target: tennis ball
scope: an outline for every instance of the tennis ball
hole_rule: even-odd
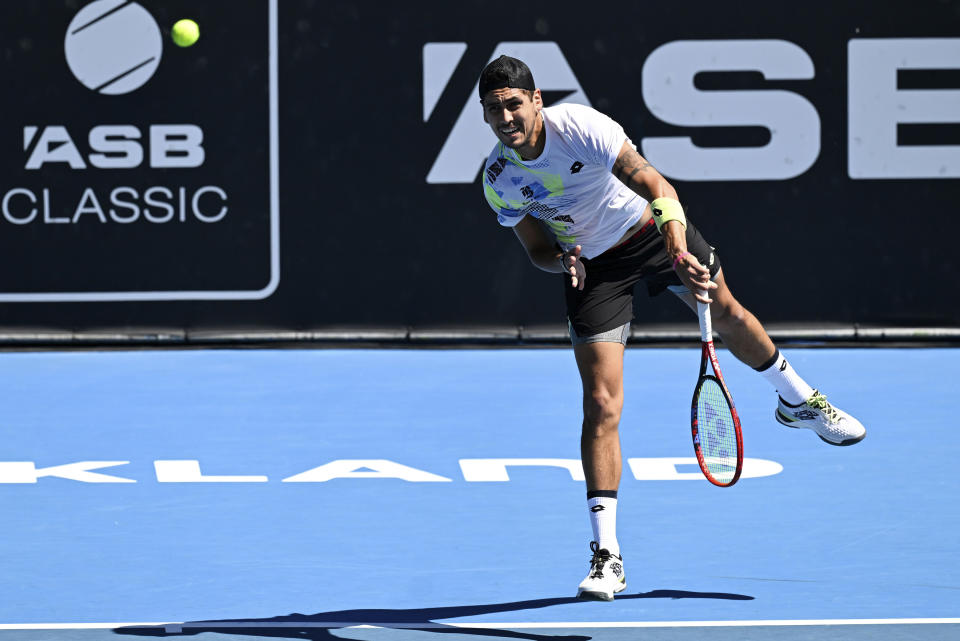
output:
[[[199,38],[199,26],[195,21],[188,19],[181,19],[174,24],[171,31],[171,35],[174,43],[181,47],[188,47],[196,43]]]

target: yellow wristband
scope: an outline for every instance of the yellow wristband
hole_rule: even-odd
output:
[[[657,227],[658,231],[661,231],[662,225],[667,222],[673,220],[679,221],[686,230],[686,221],[682,206],[677,200],[667,197],[661,197],[654,200],[650,203],[653,213],[653,218]]]

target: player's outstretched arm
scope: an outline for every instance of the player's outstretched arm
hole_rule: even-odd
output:
[[[661,197],[666,197],[678,199],[676,191],[651,164],[642,157],[634,148],[629,141],[625,141],[611,170],[615,177],[636,193],[649,202]]]
[[[661,198],[671,200],[679,207],[677,192],[656,169],[639,154],[629,141],[625,141],[611,170],[615,177],[652,205],[656,200]],[[716,284],[710,281],[709,270],[700,264],[696,258],[687,252],[685,234],[685,224],[675,220],[670,220],[657,226],[663,236],[667,252],[681,281],[690,289],[696,299],[706,303],[711,301],[708,290],[716,288]]]
[[[518,239],[524,248],[531,262],[541,270],[554,273],[568,273],[571,277],[571,286],[583,289],[586,277],[585,265],[579,260],[581,247],[577,246],[568,252],[561,252],[552,239],[537,220],[525,215],[513,228]]]

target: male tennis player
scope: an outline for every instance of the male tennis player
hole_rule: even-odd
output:
[[[623,356],[631,322],[633,286],[643,280],[651,297],[669,289],[696,312],[696,301],[709,302],[714,327],[727,347],[740,360],[758,371],[780,393],[775,419],[786,426],[813,429],[827,444],[848,446],[864,439],[865,429],[855,418],[828,403],[826,397],[806,383],[782,356],[756,318],[735,299],[726,284],[717,253],[685,216],[675,190],[637,151],[619,124],[591,108],[570,103],[545,108],[528,66],[520,60],[503,55],[484,68],[478,85],[484,116],[498,140],[485,166],[483,190],[501,225],[511,227],[534,265],[544,271],[565,274],[570,286],[565,288],[569,332],[584,389],[581,453],[586,478],[588,508],[594,536],[590,572],[578,588],[578,597],[608,600],[627,586],[615,528],[617,493],[622,469],[618,427],[623,400]]]

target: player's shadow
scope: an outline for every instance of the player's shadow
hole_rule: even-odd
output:
[[[401,609],[362,609],[331,611],[308,615],[297,613],[269,618],[220,620],[187,622],[181,626],[161,625],[120,627],[113,630],[116,634],[160,637],[218,633],[241,636],[326,641],[345,638],[331,634],[330,630],[362,625],[408,630],[483,636],[504,639],[520,639],[528,641],[589,641],[592,637],[575,634],[564,635],[536,634],[515,630],[462,627],[436,622],[441,620],[573,604],[582,604],[587,602],[571,597],[538,599],[495,604]],[[753,600],[752,596],[738,594],[673,590],[655,590],[650,592],[616,596],[617,601],[636,599],[698,599]],[[362,639],[362,628],[351,630],[350,639]],[[383,639],[382,631],[376,638]]]

